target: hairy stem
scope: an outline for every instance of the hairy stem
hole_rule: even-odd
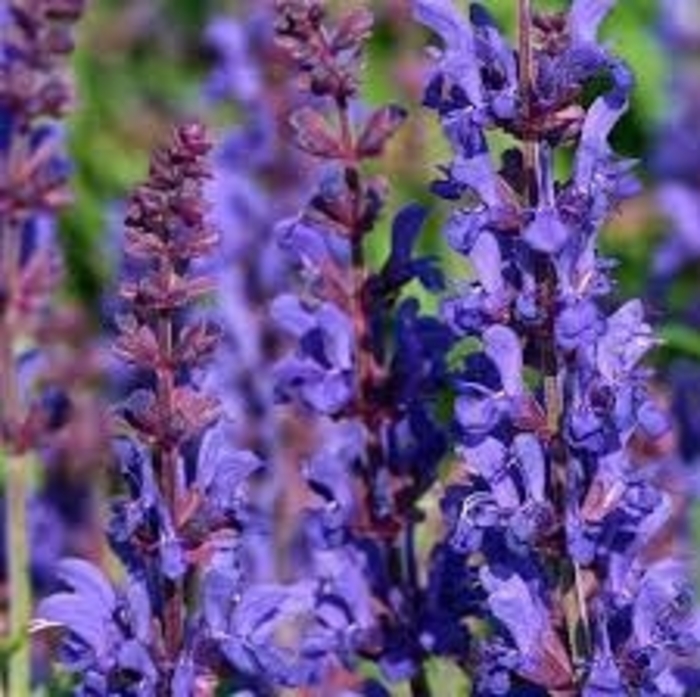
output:
[[[537,198],[537,191],[536,170],[538,155],[538,144],[530,129],[532,88],[535,79],[532,40],[532,9],[531,0],[518,0],[518,49],[519,89],[522,107],[523,122],[525,126],[524,135],[524,163],[527,186],[527,198],[532,205],[536,204]]]
[[[355,339],[357,368],[357,387],[356,412],[366,427],[368,440],[368,452],[367,493],[370,504],[370,516],[373,521],[377,516],[377,510],[381,507],[376,499],[376,477],[382,466],[383,455],[379,435],[380,424],[372,395],[374,379],[375,358],[372,348],[370,309],[367,302],[366,293],[367,270],[364,249],[364,232],[360,227],[362,196],[362,175],[354,159],[346,163],[345,176],[353,197],[352,206],[352,214],[348,230],[352,251],[350,310]],[[336,105],[344,150],[349,154],[356,151],[347,102],[337,99]]]
[[[373,347],[371,319],[371,309],[366,291],[368,273],[364,251],[364,230],[361,226],[362,182],[361,173],[354,159],[355,145],[347,104],[339,99],[336,103],[344,150],[354,158],[346,164],[346,178],[353,195],[352,217],[349,232],[352,249],[352,288],[350,302],[350,311],[354,329],[358,370],[357,400],[356,409],[366,428],[368,441],[367,448],[368,469],[366,483],[370,522],[382,522],[393,514],[392,505],[380,489],[381,485],[378,479],[384,466],[384,453],[381,441],[381,430],[384,417],[375,399],[376,359]],[[417,578],[414,559],[403,559],[400,539],[390,539],[386,541],[388,556],[390,560],[389,571],[393,583],[407,593],[408,600],[413,604],[417,591]],[[415,697],[430,697],[431,692],[422,660],[410,682],[411,694]],[[401,532],[406,536],[405,542],[413,555],[413,524]]]
[[[174,377],[172,368],[173,336],[173,324],[171,314],[166,312],[157,322],[157,334],[164,364],[159,369],[157,379],[157,395],[160,413],[170,421],[174,416]],[[184,590],[181,580],[164,579],[164,590],[165,606],[163,612],[163,628],[165,645],[170,665],[174,665],[181,647],[183,634]],[[177,451],[169,442],[160,442],[155,458],[160,490],[174,525],[177,518],[178,495],[177,486]]]

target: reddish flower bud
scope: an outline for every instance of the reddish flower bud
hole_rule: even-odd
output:
[[[357,155],[361,158],[375,157],[381,155],[387,143],[396,133],[407,118],[407,113],[405,109],[396,105],[387,105],[376,110],[371,116],[366,124],[357,144]]]

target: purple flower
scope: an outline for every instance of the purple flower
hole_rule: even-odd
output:
[[[205,42],[215,52],[217,60],[209,80],[208,89],[215,98],[221,99],[233,97],[242,103],[252,103],[258,98],[263,88],[263,79],[261,75],[261,66],[256,63],[254,50],[249,44],[252,37],[246,34],[246,27],[232,19],[220,17],[213,21],[206,30]]]
[[[366,258],[367,241],[380,232],[379,222],[387,197],[385,182],[369,173],[369,163],[380,156],[407,116],[401,107],[388,104],[368,112],[359,101],[360,59],[371,30],[372,17],[364,8],[341,14],[337,23],[328,22],[323,4],[313,0],[278,3],[277,39],[295,66],[308,101],[292,113],[290,124],[298,148],[318,159],[317,182],[303,210],[277,227],[280,245],[288,252],[299,273],[300,287],[297,296],[281,295],[272,306],[272,316],[296,341],[296,349],[281,360],[276,369],[277,394],[315,414],[320,437],[329,440],[310,457],[304,473],[311,489],[321,498],[305,511],[300,547],[308,578],[319,574],[318,555],[331,553],[346,559],[366,557],[367,585],[377,607],[387,607],[386,617],[372,611],[361,625],[374,631],[348,652],[370,655],[390,681],[420,675],[425,651],[420,644],[421,627],[436,620],[421,613],[424,589],[416,570],[413,521],[420,519],[416,504],[434,482],[446,443],[444,428],[436,414],[441,390],[445,386],[446,358],[453,336],[443,323],[423,312],[409,289],[414,280],[430,291],[443,289],[443,278],[434,259],[415,252],[427,213],[417,205],[405,206],[392,220],[390,244],[384,257],[374,265]],[[350,588],[341,588],[338,596],[356,612]],[[400,545],[407,545],[405,565],[396,563]],[[469,131],[455,124],[455,137],[469,139]],[[342,664],[348,661],[341,644],[333,648]],[[331,428],[319,416],[327,417],[335,423]]]
[[[205,433],[199,448],[196,476],[193,485],[202,497],[202,505],[209,509],[208,515],[223,514],[234,512],[246,500],[244,488],[250,477],[265,466],[254,454],[235,449],[230,424],[222,419]]]
[[[522,578],[514,575],[507,579],[500,578],[486,570],[482,575],[482,582],[488,594],[487,602],[493,615],[508,631],[519,652],[518,673],[539,685],[552,689],[569,684],[572,670],[566,650],[559,639],[553,625],[549,612],[537,595]]]
[[[65,633],[61,656],[62,661],[68,669],[80,675],[84,685],[84,694],[114,694],[113,684],[122,684],[129,694],[156,694],[157,670],[151,655],[152,640],[151,611],[146,590],[141,583],[135,582],[128,586],[123,595],[118,593],[97,568],[87,562],[77,559],[64,559],[56,570],[56,578],[66,589],[43,600],[39,605],[34,626],[35,631],[56,627]]]
[[[599,27],[610,11],[615,5],[615,0],[594,0],[590,1],[582,0],[574,0],[570,9],[568,19],[568,25],[572,35],[573,42],[581,44],[592,43],[596,43]]]
[[[272,304],[271,313],[277,324],[297,339],[299,347],[297,356],[285,359],[276,367],[278,395],[288,399],[296,394],[301,403],[320,413],[327,414],[336,414],[346,408],[353,397],[354,389],[353,329],[349,318],[332,303],[324,303],[315,308],[306,309],[295,296],[281,296]]]
[[[475,53],[475,40],[474,33],[468,21],[450,0],[418,0],[414,5],[414,12],[416,20],[425,25],[440,36],[445,48],[440,63],[441,80],[443,75],[461,88],[470,105],[476,108],[480,107],[483,101],[481,80],[477,62],[472,59]]]
[[[361,574],[338,553],[326,552],[316,559],[315,580],[302,580],[292,584],[259,584],[245,592],[230,616],[228,628],[219,638],[224,654],[239,670],[264,683],[292,687],[317,684],[336,666],[351,660],[371,620],[369,601]]]

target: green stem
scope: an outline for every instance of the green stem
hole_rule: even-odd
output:
[[[29,640],[28,630],[32,609],[31,583],[29,565],[29,551],[27,501],[30,488],[31,460],[25,456],[14,456],[3,452],[3,463],[6,476],[6,542],[10,596],[9,618],[10,634],[16,645],[9,659],[8,695],[24,696],[30,694],[31,674],[31,646]]]
[[[2,463],[5,480],[6,510],[6,545],[8,565],[9,597],[9,635],[16,647],[9,658],[7,682],[9,694],[22,697],[31,693],[31,651],[28,632],[32,609],[31,581],[29,567],[29,551],[27,501],[31,480],[31,459],[16,453],[15,432],[20,419],[19,410],[17,377],[15,369],[15,339],[11,326],[11,308],[20,260],[20,226],[4,222],[0,229],[2,253],[0,260],[6,295],[5,305],[0,322],[0,383],[1,425],[3,430]]]
[[[431,697],[431,689],[425,671],[424,663],[422,661],[419,670],[410,680],[410,688],[412,697]]]

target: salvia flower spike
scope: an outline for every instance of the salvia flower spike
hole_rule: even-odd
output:
[[[367,110],[360,101],[360,66],[373,20],[367,9],[357,8],[332,21],[323,2],[277,2],[277,41],[295,67],[299,86],[308,98],[291,113],[290,123],[297,148],[318,161],[317,182],[302,213],[278,226],[279,241],[299,270],[300,286],[295,294],[283,294],[272,303],[272,318],[297,341],[297,348],[276,367],[278,396],[283,401],[294,402],[308,414],[315,414],[322,446],[309,455],[304,472],[307,482],[323,503],[307,510],[302,535],[306,573],[324,586],[326,598],[345,610],[322,649],[329,660],[310,672],[294,661],[283,675],[269,674],[270,681],[285,684],[319,683],[324,690],[360,653],[376,661],[390,680],[411,679],[417,692],[424,690],[422,630],[429,614],[422,611],[423,593],[417,574],[414,541],[418,500],[433,483],[446,440],[432,413],[437,389],[442,379],[449,332],[433,319],[423,316],[416,300],[401,298],[402,290],[414,279],[433,290],[441,286],[442,277],[430,258],[416,258],[412,252],[426,214],[416,205],[403,210],[393,223],[391,252],[377,271],[372,268],[365,254],[366,241],[377,232],[388,191],[385,180],[368,174],[366,165],[381,156],[407,116],[405,110],[393,104]],[[324,603],[308,607],[310,627],[326,624]],[[365,573],[343,580],[345,569],[359,564]],[[370,612],[370,597],[386,610],[377,614]],[[286,621],[282,608],[274,620],[275,626]],[[297,598],[297,585],[287,591]]]
[[[38,380],[22,379],[21,366],[32,361],[29,354],[49,347],[41,346],[41,334],[52,295],[58,287],[60,266],[53,238],[54,215],[71,200],[68,185],[69,164],[62,153],[62,137],[57,124],[69,109],[72,97],[64,66],[73,48],[71,29],[82,13],[82,2],[75,0],[6,0],[0,7],[0,267],[2,279],[0,317],[0,441],[6,486],[6,542],[9,582],[9,633],[17,648],[9,662],[8,689],[12,694],[29,694],[30,650],[27,632],[31,609],[27,506],[32,454],[37,452],[51,424],[42,398],[36,396]]]
[[[445,230],[449,244],[471,261],[475,278],[445,302],[443,314],[458,335],[479,339],[481,350],[468,356],[458,387],[456,418],[461,440],[458,452],[467,484],[449,490],[444,504],[452,544],[477,571],[483,603],[476,615],[492,627],[491,638],[477,650],[476,694],[514,694],[533,689],[561,694],[625,693],[642,686],[645,694],[677,693],[699,650],[697,614],[689,604],[675,618],[673,631],[660,618],[675,611],[670,588],[685,588],[683,562],[669,559],[645,564],[659,535],[670,522],[671,494],[653,480],[655,468],[640,465],[631,439],[659,439],[668,428],[640,361],[656,342],[639,301],[631,301],[611,313],[605,300],[611,291],[610,265],[599,255],[598,231],[624,198],[636,190],[628,162],[614,154],[608,137],[626,110],[632,81],[628,68],[597,41],[599,26],[614,3],[573,2],[566,14],[535,14],[529,1],[519,2],[519,49],[511,48],[483,6],[471,2],[467,17],[450,0],[414,0],[414,16],[437,35],[443,47],[425,95],[425,106],[436,112],[455,156],[433,191],[454,205]],[[609,86],[586,107],[580,99],[584,89],[603,73]],[[565,149],[573,152],[572,167],[564,177],[555,176],[554,156]],[[499,158],[488,134],[499,130],[517,141]],[[648,605],[644,593],[655,595]],[[624,617],[639,617],[626,625]]]
[[[613,138],[629,107],[634,76],[599,35],[615,0],[572,0],[564,12],[540,12],[537,0],[514,0],[515,41],[504,35],[482,3],[451,0],[409,0],[417,30],[431,32],[437,46],[426,52],[424,106],[442,128],[450,154],[430,189],[447,216],[438,225],[456,264],[416,252],[428,213],[416,204],[387,215],[394,192],[382,169],[405,140],[406,109],[394,104],[369,105],[363,101],[363,70],[374,29],[373,13],[355,3],[344,9],[320,0],[264,0],[237,22],[217,20],[206,34],[218,53],[206,95],[233,103],[240,118],[209,167],[211,145],[201,123],[184,124],[154,153],[146,181],[133,192],[126,210],[114,351],[121,367],[112,423],[116,494],[111,500],[107,536],[123,569],[119,583],[87,559],[67,558],[56,565],[56,589],[36,609],[33,628],[54,643],[79,695],[160,697],[222,694],[427,697],[432,694],[678,697],[700,693],[700,613],[694,603],[684,527],[691,485],[647,355],[658,343],[642,301],[617,302],[613,263],[601,253],[600,231],[638,189],[633,162],[617,154]],[[51,337],[44,312],[57,277],[56,256],[46,252],[47,222],[68,199],[67,172],[48,126],[65,112],[70,95],[60,71],[82,4],[76,0],[13,0],[0,6],[0,220],[2,233],[0,412],[13,526],[24,512],[24,492],[11,488],[20,455],[38,448],[49,455],[65,409],[63,395],[34,399],[37,362],[20,355],[16,337]],[[692,198],[675,190],[666,202],[687,226],[660,252],[656,280],[664,281],[690,257]],[[695,51],[696,35],[679,17],[690,5],[680,0],[664,13],[664,34],[683,51]],[[669,140],[656,165],[679,164],[674,183],[692,188],[697,178]],[[25,651],[9,691],[29,695]],[[209,222],[209,193],[222,234]],[[236,443],[260,449],[275,468]],[[425,312],[431,293],[439,311]]]
[[[96,567],[80,560],[66,560],[60,577],[67,590],[49,597],[38,607],[38,627],[61,626],[66,667],[79,673],[83,694],[112,694],[113,684],[122,684],[126,694],[190,696],[200,684],[216,681],[221,660],[212,598],[224,590],[231,592],[226,602],[233,602],[244,575],[237,566],[243,522],[254,515],[246,508],[245,480],[263,466],[254,455],[233,449],[230,425],[215,396],[203,391],[207,368],[218,341],[218,330],[205,318],[196,315],[201,299],[212,291],[213,281],[207,276],[205,258],[215,250],[219,237],[209,224],[202,190],[209,173],[207,158],[210,147],[203,125],[193,121],[175,129],[168,144],[154,153],[147,181],[133,193],[126,214],[125,253],[131,262],[119,290],[124,305],[114,352],[137,371],[131,392],[117,408],[115,454],[125,487],[125,496],[114,500],[108,536],[126,570],[126,580],[121,589],[115,589]]]

